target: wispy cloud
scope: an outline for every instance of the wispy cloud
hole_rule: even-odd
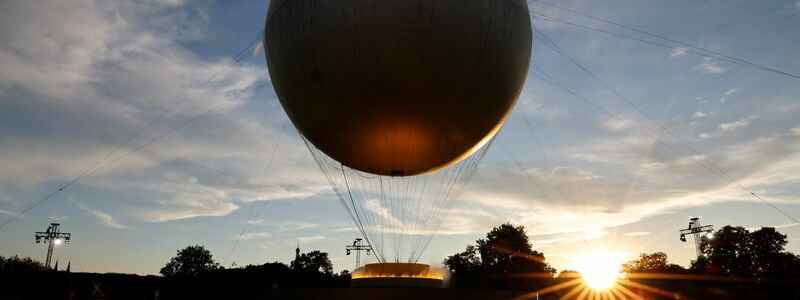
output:
[[[184,5],[186,2],[186,0],[164,0],[171,5],[177,6]]]
[[[755,117],[751,116],[746,118],[732,122],[726,123],[722,123],[718,124],[718,131],[710,133],[701,133],[698,137],[703,140],[719,137],[736,135],[739,132],[749,127]]]
[[[641,232],[628,232],[623,234],[623,236],[627,236],[631,237],[640,236],[650,235],[652,233],[644,231],[639,231]]]
[[[297,237],[296,240],[302,245],[300,246],[305,245],[313,243],[327,239],[326,238],[326,237],[322,235],[314,235],[312,236],[307,236]]]
[[[67,216],[63,215],[52,215],[48,218],[52,221],[55,221],[60,222],[67,221],[69,218]]]
[[[729,96],[732,95],[737,92],[740,91],[741,88],[740,88],[736,87],[738,88],[733,88],[728,90],[725,92],[724,93],[725,96]]]
[[[13,1],[3,4],[6,12],[0,20],[0,36],[14,42],[0,44],[0,93],[3,104],[16,108],[19,117],[37,125],[34,131],[7,118],[0,119],[3,152],[14,155],[0,155],[0,188],[14,187],[29,190],[54,181],[68,181],[114,149],[117,145],[190,92],[194,96],[178,106],[116,154],[120,156],[175,126],[235,96],[241,97],[215,112],[82,180],[77,184],[131,197],[125,217],[152,222],[163,222],[203,216],[223,216],[238,209],[241,202],[307,198],[327,192],[331,188],[310,159],[291,172],[306,153],[305,146],[291,130],[287,130],[266,181],[274,184],[263,186],[263,171],[268,159],[263,150],[274,146],[280,133],[280,122],[286,118],[275,102],[261,101],[256,110],[247,102],[256,92],[238,92],[252,83],[269,79],[264,67],[245,62],[232,65],[229,58],[202,58],[178,43],[199,33],[206,34],[206,1],[183,5],[184,1],[157,0],[151,5],[106,1],[84,1],[72,3],[45,0],[41,2]],[[201,88],[195,88],[215,73],[226,70]],[[225,113],[235,113],[237,117],[229,118]],[[284,178],[291,173],[295,178]]]
[[[723,93],[723,95],[720,99],[720,102],[723,103],[727,102],[729,96],[730,96],[740,91],[741,88],[737,88],[739,87],[730,89]]]
[[[784,134],[744,138],[728,147],[718,147],[701,156],[679,156],[659,144],[646,143],[646,139],[635,138],[586,140],[587,146],[564,150],[566,156],[579,159],[569,167],[559,167],[557,179],[563,193],[563,199],[542,168],[520,170],[514,166],[495,162],[490,166],[484,166],[475,179],[466,188],[461,198],[468,209],[453,211],[448,219],[475,219],[487,224],[506,222],[525,225],[531,234],[542,235],[573,234],[578,238],[587,232],[601,232],[610,228],[638,222],[650,217],[689,207],[729,201],[757,201],[727,180],[709,173],[699,162],[710,160],[729,174],[731,180],[747,186],[764,188],[785,185],[800,179],[796,171],[800,164],[800,140],[788,129]],[[455,232],[473,231],[481,232],[475,224],[454,222],[446,229]],[[768,196],[775,203],[798,201],[796,195],[779,193],[779,189]],[[742,134],[746,126],[735,122],[716,127],[721,131]],[[548,195],[549,199],[533,184],[531,176]],[[472,214],[478,211],[487,211],[479,218]],[[743,118],[748,125],[755,116]]]
[[[734,133],[742,129],[746,129],[750,124],[752,122],[748,119],[745,119],[741,120],[729,123],[723,123],[718,125],[720,130],[724,132],[727,132]]]
[[[94,217],[103,225],[110,228],[119,229],[124,229],[129,227],[122,224],[116,220],[114,216],[100,210],[90,208],[85,204],[73,199],[72,198],[72,202],[85,211]]]
[[[789,228],[800,226],[800,223],[797,223],[794,222],[790,223],[786,223],[771,225],[757,226],[745,228],[749,231],[755,231],[760,229],[763,227],[771,227],[776,229],[780,229]]]
[[[712,112],[714,111],[707,112],[699,111],[695,111],[693,115],[693,118],[701,118],[706,117],[714,113]]]
[[[791,13],[800,13],[800,0],[795,0],[795,2],[787,5],[785,6],[786,10],[786,12]]]
[[[249,225],[268,226],[275,227],[279,231],[288,231],[299,230],[315,228],[321,225],[317,223],[313,223],[302,221],[272,221],[261,219],[247,221]]]
[[[725,67],[719,64],[720,63],[712,58],[705,57],[702,62],[694,67],[695,69],[704,73],[711,74],[720,74],[724,73],[729,70]]]
[[[12,216],[16,215],[16,213],[9,211],[1,209],[0,210],[0,214],[6,215],[8,216]]]
[[[267,240],[256,243],[260,246],[258,247],[260,247],[265,250],[273,250],[277,248],[277,245],[274,243],[268,240]]]
[[[679,47],[675,47],[670,53],[670,56],[673,57],[678,57],[682,56],[686,54],[686,48]]]
[[[248,241],[246,240],[260,239],[272,237],[274,235],[270,232],[252,232],[250,233],[245,233],[245,234],[241,236],[241,240]],[[239,239],[238,235],[234,236],[231,237],[235,239]]]
[[[617,119],[610,118],[601,122],[601,127],[613,132],[616,132],[628,129],[630,128],[629,125],[622,121]]]
[[[400,220],[395,217],[389,209],[381,205],[380,201],[376,199],[367,199],[364,204],[364,207],[380,218],[390,226],[394,227],[399,226],[404,226]]]

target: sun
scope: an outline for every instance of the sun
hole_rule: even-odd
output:
[[[620,268],[621,263],[624,257],[621,253],[602,251],[595,251],[585,253],[579,256],[573,267],[580,273],[584,283],[594,290],[604,290],[612,287],[615,283],[617,279],[621,277]]]

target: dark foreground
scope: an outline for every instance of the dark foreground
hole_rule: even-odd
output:
[[[435,299],[513,299],[526,294],[536,300],[530,289],[512,289],[474,288],[463,285],[459,288],[349,288],[349,278],[321,280],[309,277],[301,278],[281,278],[252,274],[239,274],[245,276],[232,276],[228,273],[200,278],[178,280],[155,276],[143,276],[123,274],[71,273],[63,272],[36,272],[11,276],[0,276],[0,299],[199,299],[408,299],[412,300]],[[657,292],[631,288],[632,292],[645,299],[800,299],[800,283],[796,279],[788,281],[764,282],[671,280],[639,280]],[[540,299],[558,299],[568,293],[569,288],[541,295]],[[554,279],[548,286],[559,283]]]
[[[278,290],[270,291],[264,294],[265,299],[329,299],[334,300],[357,299],[419,300],[424,299],[462,299],[467,300],[476,299],[512,299],[524,294],[525,292],[513,291],[478,290],[456,289],[403,288],[335,288],[331,289]]]

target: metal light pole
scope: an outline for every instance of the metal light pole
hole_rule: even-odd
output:
[[[680,235],[680,239],[682,242],[686,242],[686,235],[694,235],[695,238],[696,254],[698,258],[702,255],[701,243],[704,236],[711,238],[713,233],[713,225],[709,225],[701,226],[698,217],[694,217],[690,219],[688,228],[679,230]]]
[[[71,233],[60,232],[60,223],[51,223],[47,230],[44,232],[35,232],[36,243],[41,243],[44,239],[44,243],[49,245],[48,247],[45,265],[49,270],[54,246],[55,245],[59,245],[62,243],[69,244],[70,242]]]
[[[372,247],[368,244],[363,244],[362,238],[356,238],[352,245],[347,245],[346,248],[346,254],[349,255],[351,254],[351,251],[356,251],[356,269],[361,266],[360,265],[360,251],[364,251],[365,250],[367,255],[370,255],[371,250],[372,252]]]

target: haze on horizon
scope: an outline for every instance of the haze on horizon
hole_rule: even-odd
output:
[[[303,251],[320,250],[330,253],[336,271],[352,268],[355,260],[342,249],[357,237],[354,227],[277,101],[262,54],[248,55],[233,65],[234,55],[244,48],[253,53],[266,13],[267,1],[157,0],[129,1],[10,1],[0,6],[0,223],[73,179],[175,103],[191,95],[112,157],[117,157],[155,138],[159,139],[78,182],[0,229],[0,255],[30,256],[42,260],[46,249],[34,243],[33,234],[55,221],[74,236],[70,245],[56,249],[55,257],[72,261],[72,271],[154,274],[180,249],[193,244],[205,245],[224,266],[292,260],[297,242]],[[570,268],[577,253],[602,250],[632,258],[642,252],[666,251],[672,262],[687,266],[694,255],[693,244],[679,242],[677,230],[686,226],[690,217],[701,216],[703,224],[776,227],[789,237],[788,251],[800,253],[800,225],[694,161],[707,159],[724,169],[734,182],[746,186],[794,218],[800,217],[800,85],[798,79],[693,54],[684,47],[664,48],[538,18],[533,24],[576,60],[702,155],[678,155],[669,148],[682,145],[562,56],[535,40],[532,59],[536,66],[575,92],[670,145],[666,146],[544,81],[536,71],[528,78],[520,102],[423,257],[420,262],[440,265],[443,258],[459,251],[505,221],[526,226],[535,250],[543,251],[549,263],[559,270]],[[670,1],[562,1],[559,5],[795,74],[800,71],[800,1],[710,1],[674,6]],[[645,38],[640,34],[529,0],[533,12],[602,30]],[[208,115],[160,139],[162,134],[215,107]],[[247,231],[229,258],[225,260],[247,221]],[[231,65],[208,84],[194,88]],[[536,145],[528,121],[543,151]],[[263,87],[239,92],[252,85]]]

